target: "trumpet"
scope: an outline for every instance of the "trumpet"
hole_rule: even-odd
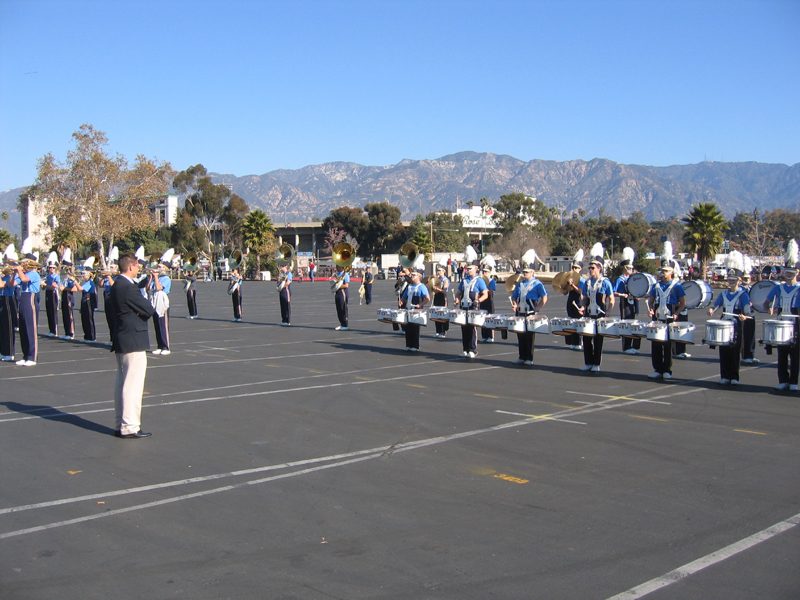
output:
[[[344,283],[345,274],[349,271],[352,264],[356,260],[355,248],[350,244],[345,242],[341,242],[334,247],[332,255],[333,262],[339,267],[344,269],[343,274],[335,279],[331,286],[331,292],[334,293],[340,289]]]

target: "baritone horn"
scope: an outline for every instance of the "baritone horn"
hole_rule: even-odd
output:
[[[349,271],[352,264],[356,258],[355,248],[350,244],[346,242],[341,242],[334,247],[332,255],[332,259],[336,266],[344,269],[344,273],[339,277],[336,278],[331,286],[331,292],[336,292],[341,288],[344,282],[344,275]]]
[[[402,266],[407,269],[411,269],[418,258],[419,252],[417,245],[411,242],[407,242],[401,247],[399,254],[399,261]]]
[[[240,268],[242,264],[243,260],[243,254],[241,250],[237,249],[231,253],[228,259],[229,266],[229,270],[232,271]]]
[[[292,263],[294,259],[295,253],[294,247],[287,243],[283,243],[275,252],[275,259],[278,265],[288,265]]]
[[[191,272],[195,271],[198,267],[198,255],[194,252],[187,253],[185,262],[183,264],[183,270],[187,272]]]

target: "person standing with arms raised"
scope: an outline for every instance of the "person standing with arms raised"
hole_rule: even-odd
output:
[[[136,439],[150,437],[151,433],[141,432],[141,410],[147,364],[147,351],[149,347],[147,320],[154,315],[155,311],[151,304],[142,296],[138,285],[132,280],[138,273],[138,262],[135,256],[126,253],[119,261],[120,275],[111,290],[111,302],[115,320],[115,335],[112,341],[112,351],[116,354],[117,370],[114,395],[115,401],[115,436],[126,439]]]

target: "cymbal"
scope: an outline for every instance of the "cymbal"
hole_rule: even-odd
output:
[[[423,282],[426,286],[431,287],[440,287],[441,285],[441,280],[435,276],[431,276],[426,278]]]
[[[513,292],[517,282],[521,278],[521,274],[514,274],[507,278],[505,282],[505,287],[508,294]]]

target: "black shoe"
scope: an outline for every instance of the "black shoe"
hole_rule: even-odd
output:
[[[152,436],[152,433],[142,432],[141,430],[131,434],[120,434],[119,438],[126,439],[135,439],[146,438]]]
[[[114,437],[115,437],[119,438],[122,435],[120,430],[114,430]]]

